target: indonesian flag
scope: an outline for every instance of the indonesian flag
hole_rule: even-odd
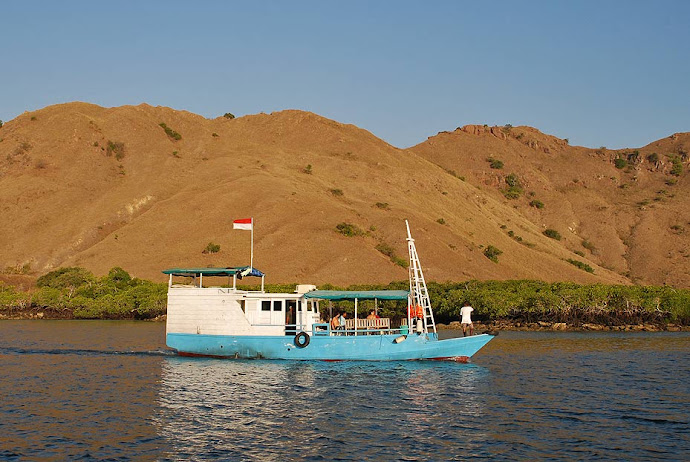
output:
[[[233,223],[233,229],[248,230],[252,230],[253,226],[253,219],[251,218],[245,218],[247,219],[242,219],[234,220]]]

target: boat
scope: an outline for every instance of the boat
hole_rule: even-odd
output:
[[[168,268],[162,272],[169,275],[166,328],[166,345],[182,356],[197,356],[226,358],[335,361],[352,360],[378,361],[405,360],[449,360],[466,362],[494,337],[488,334],[439,340],[428,291],[414,241],[406,221],[409,258],[409,290],[375,290],[347,291],[319,290],[313,285],[298,285],[294,293],[269,293],[265,291],[265,274],[252,266],[217,268]],[[390,319],[374,317],[360,318],[358,312],[363,304],[372,305],[377,312],[379,303],[390,301],[407,304],[407,318],[392,327]],[[327,305],[344,301],[354,306],[354,315],[342,328],[325,321]],[[261,278],[259,290],[241,290],[236,283],[245,277]],[[226,284],[218,284],[219,277]]]

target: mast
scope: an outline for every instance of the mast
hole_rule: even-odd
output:
[[[424,332],[431,330],[436,333],[436,328],[427,287],[415,245],[414,240],[411,236],[409,224],[405,219],[407,230],[407,237],[409,257],[409,277],[411,302],[411,309],[414,311],[409,316],[415,316],[416,306],[420,305],[423,309],[423,324]],[[409,329],[413,328],[410,324]]]

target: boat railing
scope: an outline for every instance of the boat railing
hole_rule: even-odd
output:
[[[390,329],[390,318],[381,318],[369,319],[365,318],[363,319],[357,319],[357,329]],[[355,323],[355,319],[346,319],[345,324],[346,329],[350,330],[354,329]]]
[[[391,335],[408,334],[408,329],[406,325],[401,326],[397,328],[390,328],[390,323],[387,323],[387,328],[368,327],[348,328],[346,324],[346,329],[332,329],[329,323],[314,323],[312,326],[312,330],[311,335],[316,336],[338,336],[383,335]],[[353,323],[350,327],[354,327]]]
[[[400,327],[390,328],[390,320],[386,318],[382,318],[375,320],[367,320],[370,321],[380,321],[377,323],[358,323],[358,328],[354,330],[354,322],[347,324],[344,329],[332,329],[329,323],[313,323],[310,331],[306,325],[300,324],[284,324],[285,335],[296,335],[303,331],[313,336],[338,336],[383,335],[397,335],[409,333],[407,325],[401,325]],[[251,324],[258,327],[278,327],[281,325],[271,324],[258,324]],[[372,324],[377,324],[384,327],[371,327]],[[357,321],[368,321],[364,319]],[[380,322],[385,320],[389,322]]]

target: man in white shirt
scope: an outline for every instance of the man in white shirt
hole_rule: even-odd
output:
[[[473,334],[473,324],[471,318],[471,313],[475,310],[470,306],[469,302],[465,301],[460,311],[461,319],[461,325],[463,332],[463,336],[467,336],[467,328],[469,327],[471,337]]]

